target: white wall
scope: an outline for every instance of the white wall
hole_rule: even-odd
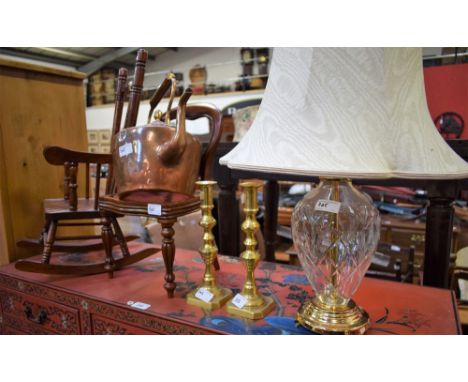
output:
[[[189,104],[194,103],[210,103],[221,109],[230,104],[243,100],[262,98],[264,90],[250,91],[243,93],[239,92],[233,93],[227,93],[215,95],[199,96],[194,96],[190,99]],[[86,114],[87,130],[104,129],[111,129],[112,125],[114,110],[114,104],[106,105],[87,108]],[[208,132],[208,125],[206,120],[202,120],[197,122],[193,121],[187,121],[187,129],[190,133],[197,134],[204,134]],[[150,108],[149,101],[142,101],[139,110],[137,125],[141,125],[146,124],[148,114]],[[163,99],[159,105],[158,110],[165,111],[167,106],[167,99]],[[172,106],[177,106],[177,99]],[[123,110],[125,112],[127,104]]]
[[[184,76],[185,86],[190,85],[189,70],[197,64],[207,66],[207,83],[232,85],[242,72],[240,61],[240,47],[216,48],[179,48],[177,52],[169,51],[159,54],[154,61],[150,60],[146,67],[146,73],[161,72],[160,74],[145,76],[145,88],[156,88],[162,81],[168,71],[182,72]],[[87,108],[86,117],[88,129],[110,129],[113,118],[113,104]],[[214,104],[220,109],[231,103],[244,99],[261,98],[264,90],[260,91],[235,94],[219,94],[215,96],[192,96],[190,103],[199,102],[206,102]],[[143,101],[141,105],[137,125],[145,124],[149,108],[148,101]],[[206,132],[205,124],[188,122],[188,130],[193,133],[202,134]],[[441,54],[441,48],[423,48],[423,55]],[[167,104],[167,100],[162,100],[159,109],[164,110]]]
[[[171,71],[184,73],[184,86],[186,87],[190,85],[189,70],[198,64],[207,67],[207,83],[214,83],[218,85],[233,85],[242,73],[242,67],[240,61],[240,47],[231,47],[229,48],[180,48],[176,51],[167,51],[157,56],[155,60],[147,62],[144,88],[155,88],[160,85],[166,73]],[[203,96],[192,96],[190,103],[212,103],[220,109],[237,101],[263,97],[263,90],[232,94],[228,93]],[[100,129],[110,129],[112,125],[114,104],[86,108],[87,127],[89,130]],[[207,121],[195,122],[187,121],[187,127],[188,131],[195,134],[205,134],[208,130]],[[145,124],[149,110],[149,101],[143,101],[140,107],[137,124]],[[167,105],[167,100],[163,100],[157,109],[164,110]],[[162,72],[152,76],[151,72]]]
[[[232,85],[238,78],[242,72],[242,67],[240,63],[240,48],[198,48],[195,47],[191,48],[178,48],[178,52],[168,51],[158,55],[154,61],[149,61],[146,68],[146,73],[157,72],[165,72],[155,75],[145,76],[145,88],[149,87],[154,88],[158,86],[164,78],[164,73],[171,71],[178,72],[182,72],[184,76],[184,86],[190,85],[189,71],[196,65],[206,66],[207,72],[207,83],[214,83],[218,85]]]
[[[438,47],[423,47],[422,49],[422,53],[423,57],[430,56],[436,56],[441,54],[442,52],[442,48]]]

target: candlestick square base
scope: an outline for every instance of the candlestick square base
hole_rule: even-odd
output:
[[[231,301],[226,305],[226,309],[228,313],[234,316],[256,320],[256,319],[260,319],[264,317],[274,308],[275,304],[272,298],[268,297],[262,296],[263,302],[261,305],[253,306],[245,306],[240,308],[235,305]]]
[[[214,310],[223,306],[234,295],[230,289],[226,288],[219,287],[215,290],[208,288],[204,287],[199,287],[188,293],[186,297],[186,300],[188,304],[197,306],[206,309]],[[203,288],[209,291],[215,296],[211,299],[208,303],[196,297],[196,294],[200,288]]]

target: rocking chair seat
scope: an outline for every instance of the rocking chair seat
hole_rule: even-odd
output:
[[[104,216],[110,216],[114,214],[132,215],[150,217],[156,218],[162,227],[162,234],[163,238],[162,249],[162,253],[166,268],[165,282],[164,286],[169,297],[173,297],[176,286],[173,270],[173,265],[175,253],[174,234],[173,225],[179,217],[186,215],[199,209],[200,207],[200,199],[192,195],[155,190],[138,190],[128,192],[121,196],[117,194],[111,194],[103,196],[99,198],[99,209]],[[155,204],[159,206],[154,213],[149,213],[149,204]]]
[[[99,207],[100,211],[108,211],[119,214],[127,215],[150,216],[168,219],[177,218],[188,214],[197,210],[200,208],[200,199],[194,196],[181,193],[176,193],[157,190],[135,190],[137,191],[128,192],[123,195],[113,194],[100,197],[99,202]],[[161,206],[160,214],[156,215],[150,215],[148,212],[148,204],[156,204]]]
[[[88,198],[78,198],[76,210],[71,210],[70,207],[69,201],[62,198],[56,199],[45,199],[43,203],[44,210],[46,216],[52,216],[57,217],[60,219],[91,219],[100,217],[100,213],[95,207],[94,203],[94,199]]]

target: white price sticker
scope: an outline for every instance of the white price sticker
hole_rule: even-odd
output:
[[[195,297],[205,302],[208,302],[212,300],[214,296],[211,292],[204,288],[201,288],[196,292]]]
[[[372,259],[372,264],[373,264],[384,267],[388,267],[390,263],[390,257],[385,255],[386,254],[377,253],[377,251]]]
[[[119,157],[123,157],[133,153],[133,148],[132,144],[128,142],[123,145],[119,147]]]
[[[134,302],[134,303],[129,306],[131,306],[135,308],[143,310],[146,310],[152,305],[141,302]]]
[[[244,307],[247,302],[247,300],[245,297],[238,293],[232,300],[232,304],[239,308],[240,309]]]
[[[148,204],[147,209],[148,214],[151,215],[161,216],[161,205],[159,204]]]
[[[341,204],[341,203],[336,201],[328,200],[320,199],[322,200],[318,200],[315,206],[315,210],[329,212],[337,214],[339,211]]]
[[[391,245],[391,250],[395,252],[400,252],[401,248],[399,246],[395,245]]]

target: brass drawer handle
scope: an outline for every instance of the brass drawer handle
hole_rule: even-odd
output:
[[[47,313],[44,309],[40,309],[38,314],[35,318],[32,312],[32,308],[30,306],[26,306],[24,310],[27,319],[32,322],[39,324],[43,324],[47,318]]]
[[[425,235],[423,234],[412,234],[410,240],[413,242],[420,243],[424,243],[425,241]]]

